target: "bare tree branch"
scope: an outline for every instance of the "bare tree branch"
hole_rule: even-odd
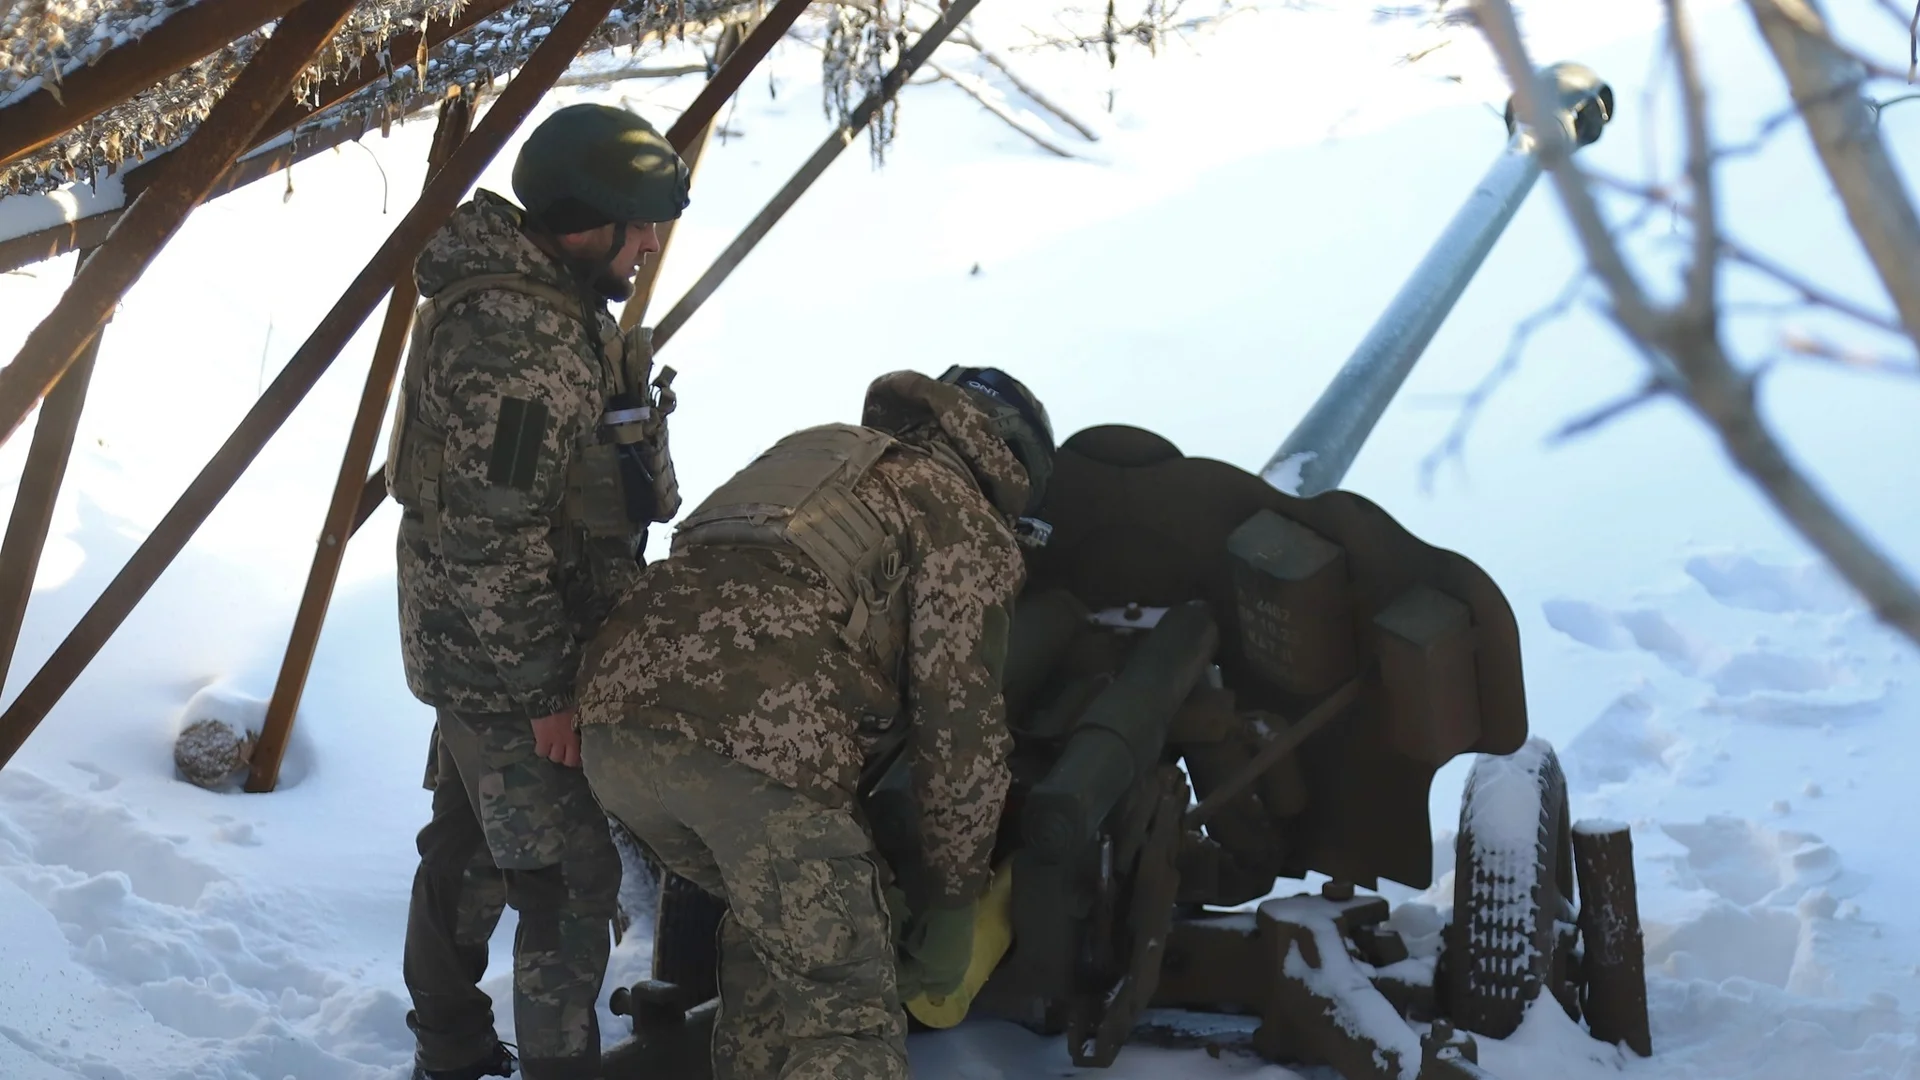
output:
[[[1543,156],[1590,265],[1613,299],[1612,316],[1627,336],[1648,354],[1663,357],[1677,375],[1670,387],[1717,433],[1727,454],[1796,529],[1870,605],[1880,619],[1920,646],[1920,593],[1793,464],[1754,408],[1755,379],[1734,366],[1717,335],[1712,310],[1690,293],[1700,282],[1689,273],[1690,294],[1673,310],[1656,307],[1627,264],[1616,239],[1604,222],[1586,175],[1571,158],[1569,139],[1548,111],[1551,98],[1528,55],[1509,0],[1473,0],[1477,20],[1514,87],[1516,113],[1540,141]],[[1809,100],[1831,83],[1806,86],[1808,73],[1791,70],[1802,56],[1775,49],[1799,100]],[[1747,0],[1757,12],[1790,4],[1805,14],[1801,0]],[[1696,246],[1703,255],[1717,252],[1721,240],[1711,233]],[[1696,206],[1693,218],[1696,228],[1715,224],[1710,211]],[[1711,157],[1711,147],[1689,146],[1689,161]],[[1711,191],[1696,182],[1696,202],[1710,203]],[[1763,33],[1794,33],[1793,27],[1768,26],[1762,18]],[[1686,52],[1688,42],[1677,24],[1675,48]],[[1710,316],[1704,325],[1687,316],[1704,308]],[[1689,124],[1690,136],[1704,133],[1704,124]],[[1668,386],[1660,367],[1656,363],[1656,382]]]
[[[1875,125],[1873,111],[1857,93],[1834,96],[1836,89],[1858,81],[1858,66],[1833,40],[1818,11],[1806,0],[1748,0],[1748,4],[1802,111],[1808,131],[1856,232],[1889,295],[1910,338],[1920,348],[1920,218]]]

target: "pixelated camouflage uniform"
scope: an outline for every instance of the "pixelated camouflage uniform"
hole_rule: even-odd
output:
[[[388,479],[405,510],[398,541],[398,587],[404,665],[412,692],[438,711],[430,773],[434,816],[417,838],[421,861],[414,885],[404,960],[421,1065],[432,1070],[464,1067],[496,1044],[490,1000],[476,985],[487,967],[487,940],[507,902],[519,912],[514,965],[515,1023],[525,1075],[534,1080],[597,1076],[600,1041],[596,1013],[620,879],[619,857],[582,773],[536,756],[530,721],[571,707],[580,649],[638,573],[635,527],[589,530],[579,526],[580,481],[572,466],[592,443],[609,399],[622,385],[623,344],[605,306],[520,231],[520,210],[495,194],[481,190],[429,241],[415,265],[420,294],[449,301],[416,325],[398,428]],[[516,275],[545,291],[579,298],[568,311],[551,296],[514,287],[472,288],[478,275]]]
[[[900,543],[904,575],[880,636],[900,645],[894,664],[846,632],[854,609],[815,563],[796,549],[697,543],[698,531],[684,532],[672,558],[648,566],[642,584],[616,610],[583,661],[579,711],[584,765],[600,801],[670,868],[730,902],[721,942],[721,1012],[714,1035],[715,1077],[860,1078],[905,1076],[904,1020],[896,984],[888,914],[871,843],[855,805],[863,766],[901,730],[918,798],[931,902],[952,905],[977,898],[991,877],[988,861],[1008,783],[1009,747],[999,686],[1009,608],[1025,572],[1009,517],[1027,502],[1026,474],[964,391],[912,372],[883,376],[870,387],[863,422],[899,436],[852,487],[853,494]]]

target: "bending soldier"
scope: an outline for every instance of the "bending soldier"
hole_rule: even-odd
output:
[[[615,612],[583,661],[580,712],[583,764],[596,796],[671,869],[729,902],[720,937],[720,1007],[712,1048],[716,1079],[829,1080],[906,1077],[904,994],[954,990],[972,953],[973,904],[990,880],[989,858],[1009,780],[1000,680],[1012,602],[1025,576],[1014,520],[1038,503],[1054,451],[1045,410],[1019,383],[995,369],[954,369],[938,380],[912,372],[889,373],[870,385],[861,426],[825,425],[788,436],[727,482],[679,525],[672,558],[648,566],[641,585]],[[919,803],[927,870],[925,894],[913,897],[898,978],[884,884],[855,802],[862,775],[874,776],[894,752],[907,754]]]
[[[600,1075],[597,1012],[621,870],[607,822],[580,771],[573,698],[580,649],[636,577],[647,523],[671,519],[678,502],[664,424],[670,391],[651,398],[646,336],[623,338],[605,303],[630,297],[637,266],[659,246],[655,223],[677,218],[687,203],[688,170],[665,140],[631,113],[595,104],[560,109],[530,133],[512,173],[522,210],[490,191],[478,191],[427,244],[415,267],[421,296],[387,465],[389,488],[404,508],[397,553],[403,655],[409,686],[437,715],[428,786],[434,790],[432,820],[422,830],[403,958],[417,1043],[415,1080],[461,1080],[510,1075],[516,1061],[496,1035],[490,998],[476,986],[488,965],[488,940],[508,902],[519,912],[512,994],[519,1052],[527,1080],[572,1080]]]

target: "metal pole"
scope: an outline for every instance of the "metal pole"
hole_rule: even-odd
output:
[[[1265,480],[1289,494],[1310,497],[1336,488],[1379,419],[1542,171],[1535,135],[1516,124],[1510,103],[1507,112],[1510,137],[1505,149],[1324,392],[1261,471]],[[1614,110],[1611,90],[1588,69],[1576,64],[1560,64],[1546,70],[1560,94],[1557,115],[1578,147],[1595,141]]]
[[[680,328],[848,145],[876,114],[900,89],[978,4],[980,0],[954,0],[883,80],[881,85],[852,111],[845,124],[830,134],[813,155],[663,318],[653,332],[653,346],[658,349]]]
[[[442,224],[479,175],[603,21],[616,0],[576,0],[538,46],[461,147],[428,184],[427,188],[227,440],[22,692],[0,718],[0,768],[6,764],[179,552],[267,441],[288,418],[434,230]]]
[[[351,12],[356,0],[307,0],[278,23],[274,33],[248,63],[185,142],[166,172],[129,207],[100,248],[87,260],[52,311],[32,331],[11,364],[0,369],[0,444],[13,433],[105,322],[106,318],[220,177],[254,138],[269,109],[290,93],[296,79]]]
[[[105,330],[103,325],[45,399],[35,428],[3,543],[0,543],[0,688],[4,685],[20,632],[59,493],[71,456],[71,451],[94,364]],[[83,250],[76,262],[76,273],[90,252]]]
[[[417,295],[410,268],[397,275],[340,468],[278,679],[268,705],[260,739],[251,755],[246,791],[257,793],[273,791],[342,561],[367,472],[412,322]],[[469,133],[470,107],[465,97],[453,96],[443,102],[429,153],[428,183]]]

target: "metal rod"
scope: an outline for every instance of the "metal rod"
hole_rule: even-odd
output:
[[[1533,133],[1515,125],[1509,105],[1510,140],[1498,158],[1323,393],[1261,471],[1265,480],[1289,494],[1309,497],[1337,488],[1382,414],[1524,200],[1543,168]],[[1547,71],[1560,90],[1559,118],[1581,147],[1595,140],[1612,112],[1612,92],[1583,66],[1562,63]]]
[[[658,227],[659,249],[636,276],[633,293],[621,310],[618,323],[623,331],[641,325],[677,225],[677,219],[661,223]],[[701,158],[718,120],[717,110],[681,153],[690,171],[690,183],[697,181]],[[728,25],[716,45],[715,63],[723,66],[741,44],[743,34],[739,23]]]
[[[4,687],[67,466],[98,350],[105,331],[104,327],[84,347],[81,354],[46,397],[35,428],[0,553],[0,687]]]
[[[0,166],[7,165],[40,149],[95,116],[126,101],[165,78],[288,13],[298,0],[201,0],[172,14],[141,36],[104,54],[96,62],[75,70],[57,82],[0,111]]]
[[[279,675],[267,708],[261,735],[251,755],[245,790],[255,793],[271,792],[274,788],[351,532],[364,483],[412,323],[417,294],[410,269],[397,275],[353,424]],[[465,97],[453,96],[443,102],[428,157],[428,183],[469,133],[470,105]]]
[[[0,767],[4,766],[175,557],[269,439],[288,418],[434,230],[440,225],[606,16],[616,0],[575,0],[450,160],[430,181],[425,191],[227,440],[5,713],[0,714]]]
[[[659,349],[687,321],[858,134],[978,4],[980,0],[954,0],[885,77],[879,87],[856,106],[844,124],[831,133],[810,158],[677,303],[661,319],[653,334],[654,348]]]
[[[1254,758],[1186,814],[1183,824],[1185,830],[1196,829],[1279,761],[1346,708],[1358,695],[1362,681],[1357,677],[1349,680],[1282,733],[1270,739]]]
[[[290,93],[296,79],[351,11],[356,0],[308,0],[278,23],[275,31],[191,134],[166,174],[131,205],[101,247],[88,258],[53,310],[32,331],[11,364],[0,370],[0,443],[4,443],[58,379],[224,171],[251,142],[269,109]]]

